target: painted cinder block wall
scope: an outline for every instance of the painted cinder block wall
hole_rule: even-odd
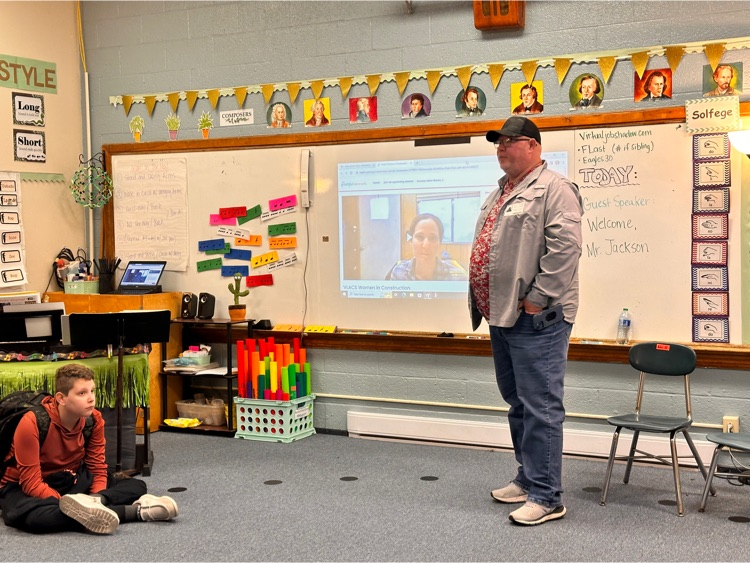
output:
[[[680,2],[625,1],[621,2],[527,1],[525,30],[481,32],[474,28],[471,1],[439,2],[413,0],[411,15],[404,1],[329,2],[82,2],[85,44],[91,88],[92,134],[95,150],[103,144],[131,142],[127,121],[136,113],[146,118],[144,141],[166,139],[164,118],[171,110],[167,103],[159,103],[150,119],[143,104],[135,104],[127,118],[122,108],[109,105],[109,96],[295,81],[453,66],[715,40],[749,35],[750,13],[746,1]],[[352,409],[465,419],[496,420],[504,414],[486,410],[446,406],[451,404],[502,407],[489,358],[378,352],[310,351],[315,373],[316,428],[346,430],[346,412]],[[632,369],[625,365],[572,362],[566,380],[567,412],[588,417],[569,416],[568,427],[605,429],[606,425],[599,417],[631,409],[635,390]],[[720,424],[722,414],[750,415],[747,372],[701,369],[693,376],[695,420],[700,423]],[[568,88],[573,77],[588,71],[600,74],[597,65],[576,65],[559,88],[553,67],[537,69],[536,79],[544,81],[545,116],[569,114]],[[509,84],[525,80],[520,70],[506,71],[496,92],[487,74],[473,76],[471,81],[489,96],[485,117],[489,128],[510,113]],[[684,57],[674,77],[672,105],[679,106],[702,93],[703,54]],[[605,90],[606,111],[637,109],[632,102],[632,68],[628,62],[619,62]],[[461,87],[456,77],[444,77],[432,97],[431,124],[455,121],[454,99]],[[378,91],[378,127],[399,127],[401,97],[394,83],[384,83]],[[255,125],[212,130],[212,137],[276,134],[265,127],[265,104],[260,94],[248,96],[244,106],[255,109]],[[328,130],[349,130],[348,109],[338,87],[324,89],[323,95],[331,100],[333,121]],[[199,100],[191,115],[182,101],[178,113],[183,116],[180,139],[200,138],[194,122],[201,111],[211,110],[208,100]],[[302,91],[293,107],[293,132],[303,135],[302,100],[313,98],[309,90]],[[750,58],[746,50],[725,54],[724,60],[745,62],[743,91],[750,91]],[[387,403],[321,395],[391,398],[438,405]],[[411,80],[404,94],[429,91],[425,80]],[[235,98],[221,98],[217,110],[236,109]],[[352,86],[349,97],[369,95],[366,84]],[[654,57],[648,68],[668,67],[665,57]],[[289,103],[288,93],[280,92],[273,99]]]

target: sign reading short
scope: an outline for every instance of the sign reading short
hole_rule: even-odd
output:
[[[46,149],[45,136],[44,132],[18,129],[13,129],[14,156],[14,160],[19,161],[46,162]]]

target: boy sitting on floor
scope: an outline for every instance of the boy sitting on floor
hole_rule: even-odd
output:
[[[48,434],[40,449],[38,425],[34,411],[25,412],[16,429],[11,450],[5,459],[15,458],[15,463],[8,467],[0,483],[0,508],[5,525],[33,533],[87,530],[97,534],[112,534],[121,522],[170,520],[179,514],[175,500],[167,496],[157,497],[146,493],[146,484],[142,480],[130,478],[119,480],[108,474],[105,459],[104,421],[100,412],[95,409],[94,373],[82,364],[69,364],[57,369],[54,396],[45,398],[42,404],[50,418]],[[93,416],[93,425],[89,439],[83,435],[86,419]]]

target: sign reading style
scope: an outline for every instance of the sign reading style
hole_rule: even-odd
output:
[[[13,88],[30,91],[46,92],[56,94],[57,90],[56,63],[54,63],[0,54],[0,87]]]

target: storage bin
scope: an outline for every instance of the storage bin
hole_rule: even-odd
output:
[[[71,294],[97,294],[99,291],[99,280],[94,281],[66,281],[64,284],[64,292]]]
[[[234,437],[251,440],[272,441],[287,443],[315,434],[313,423],[313,402],[316,395],[312,394],[301,398],[288,401],[258,400],[235,397],[237,429]]]
[[[207,404],[196,404],[194,400],[183,400],[181,401],[175,401],[180,418],[196,418],[206,425],[213,426],[222,426],[226,425],[226,420],[223,400],[215,404],[211,403]]]

